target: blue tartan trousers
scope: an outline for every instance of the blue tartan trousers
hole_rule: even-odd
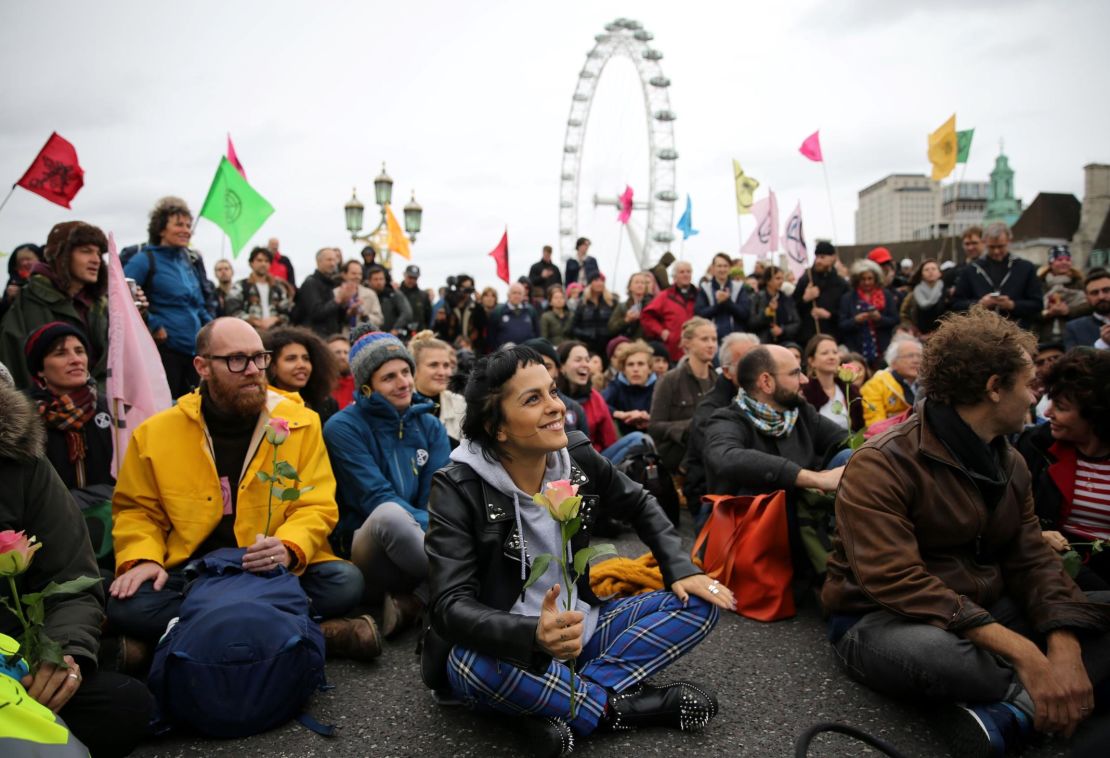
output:
[[[656,591],[602,603],[596,630],[577,659],[575,682],[576,718],[568,724],[578,734],[587,735],[595,730],[606,709],[610,692],[621,693],[672,663],[695,647],[714,627],[720,617],[717,607],[691,595],[687,606],[670,591]],[[507,713],[569,718],[571,671],[566,664],[552,659],[544,674],[536,674],[499,659],[457,645],[452,648],[448,661],[448,677],[454,694],[472,706]]]

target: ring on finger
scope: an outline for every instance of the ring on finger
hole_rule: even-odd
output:
[[[81,678],[79,674],[73,673],[69,673],[68,675],[67,673],[67,678],[76,681],[80,681]]]

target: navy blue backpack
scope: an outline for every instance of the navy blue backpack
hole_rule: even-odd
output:
[[[214,738],[244,737],[272,729],[301,716],[310,697],[325,685],[323,635],[318,624],[309,617],[309,603],[297,577],[281,567],[267,574],[258,575],[242,570],[243,548],[219,549],[190,564],[187,572],[196,572],[197,578],[188,585],[178,620],[163,636],[156,649],[147,684],[158,702],[159,720],[164,726],[187,726]],[[301,723],[316,724],[309,717]]]

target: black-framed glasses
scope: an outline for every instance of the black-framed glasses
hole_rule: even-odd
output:
[[[271,363],[273,355],[272,351],[264,351],[249,355],[242,354],[222,355],[217,355],[209,354],[202,356],[209,360],[219,359],[224,361],[229,371],[233,373],[243,373],[246,369],[249,362],[253,362],[256,367],[261,371],[266,370]]]

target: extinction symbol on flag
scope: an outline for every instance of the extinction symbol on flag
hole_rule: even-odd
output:
[[[28,181],[28,188],[33,190],[44,189],[60,195],[67,194],[66,186],[76,178],[71,176],[74,170],[72,165],[43,156],[42,158],[45,170],[43,175]]]
[[[242,202],[238,194],[232,188],[227,188],[225,195],[225,211],[227,220],[231,223],[237,222],[241,215],[242,211]]]
[[[758,237],[760,244],[769,245],[774,227],[772,220],[771,214],[767,214],[762,220],[758,228]]]
[[[802,217],[798,214],[793,214],[790,219],[786,231],[786,236],[787,242],[784,246],[790,259],[804,266],[808,263],[808,257],[806,244],[804,238]]]

